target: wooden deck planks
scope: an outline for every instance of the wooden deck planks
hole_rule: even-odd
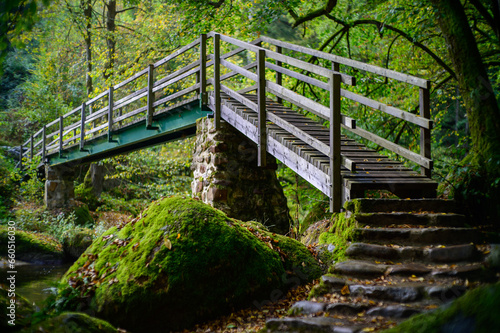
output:
[[[435,196],[437,183],[406,167],[400,162],[392,160],[361,144],[350,138],[343,137],[341,144],[341,154],[356,162],[356,172],[351,172],[343,167],[341,174],[346,194],[345,200],[364,196],[364,191],[371,189],[387,189],[397,195],[412,197]],[[297,170],[299,163],[304,168],[311,168],[311,172],[322,172],[317,179],[329,179],[329,158],[320,152],[273,123],[267,122],[267,135],[276,143],[271,153],[281,160],[285,159],[286,151],[277,151],[277,144],[303,159],[306,164],[300,163],[300,161],[288,162],[294,164],[292,168]],[[321,124],[309,118],[274,101],[268,99],[266,109],[324,143],[329,144],[329,129]],[[221,96],[222,104],[256,127],[258,118],[256,113],[222,92]],[[253,102],[257,103],[257,96],[250,94],[243,95]],[[324,191],[326,183],[319,186],[316,181],[315,186]],[[304,172],[300,175],[304,177]]]

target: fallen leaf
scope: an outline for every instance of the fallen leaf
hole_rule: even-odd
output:
[[[164,244],[170,251],[172,247],[172,244],[170,240],[166,238],[165,240],[164,238]]]
[[[341,294],[343,295],[347,295],[350,294],[349,286],[347,285],[345,285],[341,290]]]

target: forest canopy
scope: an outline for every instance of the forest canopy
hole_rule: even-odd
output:
[[[213,30],[246,40],[253,40],[261,34],[431,80],[431,108],[434,125],[432,133],[432,146],[435,169],[433,177],[448,187],[452,193],[491,216],[499,213],[499,208],[484,202],[498,202],[500,181],[500,111],[498,102],[500,82],[500,10],[498,0],[422,0],[418,1],[386,0],[359,1],[345,0],[304,1],[296,0],[222,0],[214,1],[192,0],[77,0],[11,0],[1,10],[2,39],[0,45],[3,72],[0,83],[0,140],[10,144],[18,144],[26,139],[45,122],[52,120],[99,93],[191,41],[198,35]],[[371,117],[369,126],[381,136],[403,143],[411,148],[418,148],[418,135],[411,126],[395,122],[384,125],[384,120]],[[394,102],[410,112],[418,112],[405,91],[393,87],[387,82],[372,82],[364,93],[382,99],[397,98]],[[369,111],[361,109],[354,111],[357,118],[372,116]],[[312,57],[303,59],[312,62],[318,61]],[[303,90],[312,96],[314,91]]]

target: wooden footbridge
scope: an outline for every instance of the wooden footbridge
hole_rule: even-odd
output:
[[[263,36],[249,43],[217,33],[202,34],[194,41],[124,81],[113,86],[66,114],[45,125],[21,146],[20,161],[41,156],[43,164],[84,163],[196,134],[196,119],[213,115],[216,129],[222,120],[232,125],[258,145],[258,163],[263,167],[266,163],[266,152],[274,156],[329,197],[332,211],[339,211],[344,201],[364,195],[366,189],[386,189],[401,197],[435,197],[437,184],[430,179],[433,164],[430,147],[432,122],[430,118],[429,94],[430,82],[423,79]],[[349,99],[420,127],[420,153],[414,152],[364,129],[362,123],[341,113],[341,101]],[[347,74],[349,68],[397,81],[419,91],[419,116],[350,91],[347,87],[356,85],[356,78]],[[391,151],[421,167],[421,173],[416,172],[345,135],[349,132]],[[312,100],[287,87],[283,82],[303,82],[322,91],[323,101]],[[328,68],[301,60],[305,56],[311,56],[328,63]],[[248,64],[242,66],[242,59],[247,59]],[[298,56],[285,55],[292,51]],[[315,115],[307,118],[306,113]]]

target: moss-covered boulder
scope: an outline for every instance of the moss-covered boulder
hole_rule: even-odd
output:
[[[185,328],[205,319],[228,312],[234,307],[258,304],[274,297],[277,291],[284,291],[296,284],[318,277],[321,273],[318,265],[309,251],[299,242],[265,231],[258,223],[245,223],[229,218],[223,213],[197,200],[177,197],[171,197],[154,203],[138,217],[121,228],[113,227],[96,240],[68,271],[61,281],[68,286],[60,290],[60,301],[72,299],[68,307],[86,309],[115,325],[135,331],[164,331]]]
[[[15,229],[9,230],[9,226],[0,226],[0,256],[8,256],[8,247],[9,237],[12,237],[13,232],[15,235],[15,252],[16,260],[24,261],[36,264],[61,264],[64,260],[64,253],[61,245],[57,240],[50,236],[38,233],[30,233],[19,230],[12,231]]]
[[[2,310],[2,316],[0,324],[0,332],[14,332],[30,324],[34,310],[34,309],[30,302],[23,297],[9,291],[9,285],[4,285],[0,284],[0,306]],[[10,301],[14,299],[14,302]]]
[[[21,331],[20,333],[45,333],[47,332],[56,333],[115,333],[119,331],[106,321],[92,317],[84,313],[66,312],[57,316],[45,320]]]
[[[85,228],[81,228],[64,239],[62,243],[64,252],[67,258],[72,259],[70,260],[75,260],[81,256],[85,251],[92,243],[93,239],[93,230]]]

